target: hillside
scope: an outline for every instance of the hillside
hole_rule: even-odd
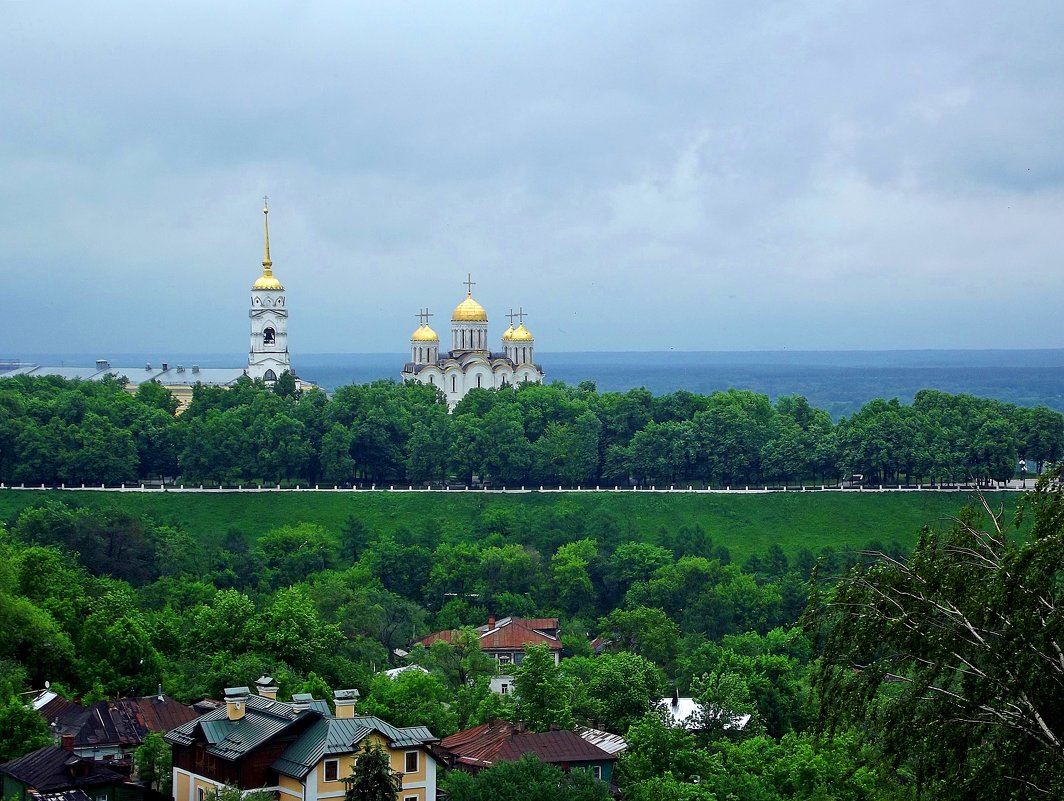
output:
[[[624,530],[624,538],[659,542],[662,531],[675,532],[683,527],[700,526],[716,544],[726,546],[738,561],[780,543],[789,555],[804,547],[816,552],[825,547],[840,549],[865,546],[871,539],[911,548],[922,525],[934,525],[955,515],[973,497],[963,493],[778,493],[762,495],[604,493],[501,495],[474,493],[311,493],[281,492],[254,494],[113,493],[48,490],[36,491],[0,491],[0,520],[10,523],[22,508],[51,498],[92,507],[116,507],[179,527],[203,542],[213,542],[234,528],[251,541],[274,527],[295,522],[313,522],[335,531],[352,515],[362,520],[371,531],[392,532],[401,527],[420,531],[428,525],[444,540],[461,541],[496,531],[524,540],[542,526],[563,533],[569,524],[581,529],[587,521]],[[991,493],[986,496],[994,508],[1003,508],[1010,516],[1020,497],[1017,493]]]

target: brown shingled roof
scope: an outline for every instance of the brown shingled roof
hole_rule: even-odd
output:
[[[163,733],[198,717],[197,711],[166,696],[151,695],[142,697],[99,701],[85,707],[58,697],[40,707],[39,712],[58,734],[74,734],[76,748],[88,748],[111,746],[129,748],[139,746],[148,732]]]
[[[559,628],[559,618],[543,618],[525,619],[515,618],[526,626],[533,629],[549,631],[553,631]]]
[[[487,767],[498,761],[516,761],[526,754],[532,754],[542,762],[554,764],[615,761],[616,757],[588,742],[571,730],[554,730],[539,733],[524,731],[513,723],[496,720],[455,734],[441,741],[440,745],[455,758],[456,762],[474,768]]]
[[[526,620],[516,617],[507,617],[490,626],[481,626],[476,630],[479,636],[481,649],[485,651],[503,650],[508,651],[520,650],[526,645],[546,644],[551,650],[560,651],[563,647],[559,638],[536,630],[537,628],[556,629],[558,621],[553,618]],[[456,634],[454,630],[431,633],[418,641],[427,646],[438,640],[451,642]]]
[[[127,778],[103,762],[76,756],[62,747],[53,745],[44,747],[0,766],[0,773],[7,774],[22,783],[43,793],[69,789],[126,783]]]

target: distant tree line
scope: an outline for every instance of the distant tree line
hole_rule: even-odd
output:
[[[1064,456],[1064,416],[1045,407],[1027,408],[992,400],[923,389],[910,404],[876,399],[837,423],[801,396],[768,397],[745,389],[701,395],[683,391],[657,396],[644,389],[599,393],[590,381],[575,387],[559,384],[470,392],[450,414],[436,387],[383,381],[342,387],[330,397],[319,391],[297,392],[288,374],[272,389],[246,379],[229,389],[197,386],[189,409],[177,416],[175,401],[163,387],[148,382],[130,396],[119,380],[88,382],[22,377],[0,380],[0,481],[8,483],[113,484],[166,476],[196,483],[300,482],[306,484],[482,482],[493,485],[653,485],[686,484],[734,486],[798,482],[831,483],[858,473],[874,484],[1008,479],[1014,475],[1019,458],[1026,458],[1032,474]]]

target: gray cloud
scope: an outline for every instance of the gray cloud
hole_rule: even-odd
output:
[[[0,261],[6,322],[0,356],[27,351],[241,351],[245,340],[247,293],[261,260],[259,198],[269,191],[275,269],[289,289],[295,350],[401,351],[421,305],[431,306],[442,329],[469,270],[498,334],[506,309],[523,304],[541,350],[1064,346],[1059,318],[1064,250],[1058,231],[1064,212],[1064,55],[1064,11],[1058,4],[797,2],[730,4],[251,3],[148,5],[8,2],[0,35],[2,135],[0,139]]]

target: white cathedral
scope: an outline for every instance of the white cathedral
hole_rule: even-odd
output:
[[[524,310],[508,315],[511,323],[501,336],[501,352],[492,352],[489,345],[488,318],[485,309],[472,296],[471,291],[474,284],[469,276],[466,297],[454,310],[451,317],[451,348],[441,356],[439,335],[427,324],[431,315],[427,309],[419,313],[420,324],[410,338],[410,359],[401,370],[401,379],[437,386],[445,395],[449,408],[453,408],[469,391],[476,388],[494,389],[526,383],[543,383],[544,372],[534,360],[534,337],[524,324]],[[520,321],[517,327],[512,326],[515,317]]]

